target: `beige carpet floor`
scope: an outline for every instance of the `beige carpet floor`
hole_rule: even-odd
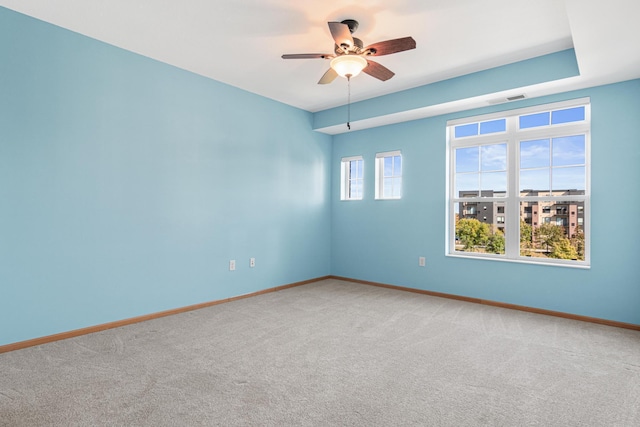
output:
[[[324,281],[164,318],[0,355],[0,426],[505,426],[640,426],[640,333],[632,331],[334,280]]]

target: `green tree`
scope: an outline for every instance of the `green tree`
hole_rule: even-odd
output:
[[[531,250],[533,246],[533,230],[531,225],[527,224],[524,220],[520,220],[520,256],[532,256],[533,254]]]
[[[520,223],[520,242],[522,243],[526,243],[530,244],[532,241],[533,234],[532,230],[532,226],[528,224],[523,220],[521,220]]]
[[[562,238],[553,244],[553,249],[550,255],[548,255],[552,258],[563,259],[578,259],[578,254],[575,247],[572,245],[570,240],[566,238]]]
[[[465,218],[459,220],[456,226],[456,234],[466,250],[472,249],[478,246],[486,245],[490,235],[490,228],[488,224],[482,223],[476,219],[469,218]]]
[[[581,227],[577,227],[576,230],[571,239],[571,243],[575,248],[579,259],[584,261],[585,239],[584,233]]]
[[[487,252],[499,254],[505,254],[505,239],[503,233],[497,232],[492,234],[488,237],[487,246],[486,245]]]
[[[552,248],[554,244],[560,241],[560,239],[564,238],[564,231],[563,227],[547,223],[548,224],[543,224],[536,228],[534,232],[535,238],[538,244],[546,246],[546,251],[549,252],[549,248]]]

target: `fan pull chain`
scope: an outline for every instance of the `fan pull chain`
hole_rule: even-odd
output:
[[[350,79],[351,75],[348,74],[346,77],[347,77],[348,85],[348,106],[347,104],[348,109],[348,113],[347,126],[349,130],[351,129],[350,122]]]

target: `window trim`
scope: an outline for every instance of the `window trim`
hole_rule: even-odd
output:
[[[363,200],[364,198],[365,183],[364,182],[364,168],[365,168],[363,156],[359,155],[355,156],[350,156],[341,158],[341,165],[340,198],[341,201],[346,201]],[[361,197],[358,198],[349,196],[350,182],[350,165],[352,161],[362,161],[362,190]]]
[[[402,198],[402,172],[404,168],[401,150],[395,150],[384,152],[376,153],[375,160],[375,200],[398,200]],[[396,197],[384,197],[384,167],[383,163],[385,158],[391,157],[395,157],[400,156],[401,166],[401,171],[400,175],[394,175],[393,178],[400,177],[400,195]]]
[[[447,121],[446,140],[447,145],[446,156],[447,173],[446,184],[446,208],[445,255],[464,258],[485,259],[533,264],[552,265],[586,269],[590,268],[590,241],[591,237],[590,222],[591,178],[591,112],[590,97],[576,99],[528,107]],[[493,254],[455,251],[455,204],[460,203],[461,198],[455,195],[455,158],[455,148],[473,147],[502,143],[507,143],[507,192],[505,197],[480,197],[468,199],[469,203],[480,199],[484,202],[505,202],[505,243],[506,249],[505,254]],[[577,134],[585,134],[585,188],[584,195],[526,197],[522,196],[519,190],[519,158],[520,142],[535,139],[547,138],[552,139]],[[520,255],[520,201],[579,201],[584,203],[583,225],[582,226],[585,237],[585,247],[584,260],[578,261],[547,258],[531,258]],[[550,112],[580,106],[585,106],[584,120],[519,129],[519,116],[548,111]],[[491,121],[500,118],[507,118],[506,131],[481,135],[455,137],[455,126],[471,123]]]

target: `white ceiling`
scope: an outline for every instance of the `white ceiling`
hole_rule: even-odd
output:
[[[410,35],[418,42],[415,50],[380,57],[376,60],[397,74],[385,83],[364,74],[352,80],[352,101],[362,100],[541,55],[575,47],[581,76],[528,88],[528,97],[636,78],[640,78],[640,0],[359,0],[108,0],[0,0],[0,5],[125,49],[305,110],[314,112],[346,103],[346,80],[336,79],[331,85],[317,85],[318,81],[328,67],[328,61],[320,59],[282,60],[283,53],[331,53],[334,45],[326,23],[351,18],[359,21],[360,26],[355,35],[366,44]]]

